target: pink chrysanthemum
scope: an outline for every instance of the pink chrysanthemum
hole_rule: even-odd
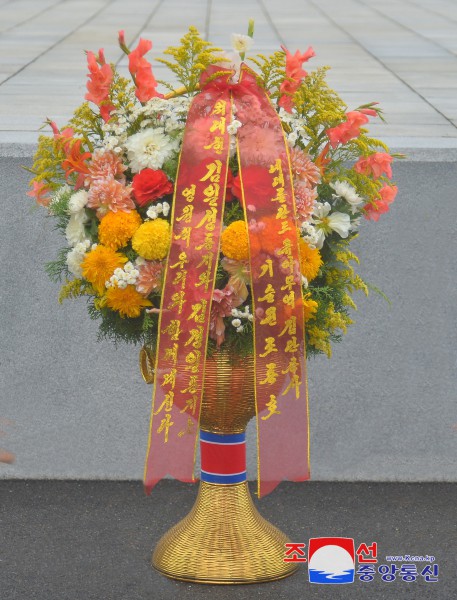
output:
[[[131,188],[126,187],[120,182],[113,178],[96,179],[89,190],[89,199],[86,207],[92,208],[97,210],[97,216],[100,218],[106,214],[108,210],[115,212],[119,210],[127,212],[135,208],[134,201],[130,198]]]
[[[305,182],[299,181],[294,186],[297,214],[299,218],[300,222],[309,221],[313,211],[317,197],[317,192],[316,188],[310,188]]]
[[[116,178],[122,182],[125,182],[124,173],[126,169],[119,157],[114,153],[110,151],[96,150],[92,156],[91,162],[89,166],[89,178],[88,176],[89,183],[94,181],[97,179]]]
[[[301,181],[307,182],[309,187],[313,187],[319,184],[321,179],[319,168],[314,164],[308,154],[299,148],[293,148],[290,152],[291,169],[294,177],[295,178]]]
[[[154,290],[160,290],[162,285],[163,265],[161,261],[145,261],[144,263],[138,266],[139,274],[136,285],[136,290],[146,297]]]
[[[252,164],[268,166],[274,162],[278,155],[278,151],[282,142],[282,134],[276,130],[267,128],[261,128],[245,124],[238,131],[238,137],[241,150],[242,148],[244,167]]]

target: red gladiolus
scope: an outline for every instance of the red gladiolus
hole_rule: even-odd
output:
[[[391,164],[394,158],[387,153],[381,152],[371,154],[367,157],[361,157],[354,166],[354,170],[360,174],[371,175],[377,180],[384,172],[390,179],[392,176]]]
[[[365,214],[365,219],[370,220],[378,221],[381,214],[388,212],[390,205],[394,200],[398,191],[397,186],[391,186],[385,185],[378,191],[381,197],[380,199],[376,199],[373,203],[369,203],[364,206]]]
[[[136,96],[140,102],[146,102],[153,97],[164,97],[156,91],[157,83],[153,75],[151,65],[143,56],[153,47],[151,41],[140,38],[137,48],[129,53],[129,69],[134,79],[136,87]]]
[[[111,84],[113,80],[113,73],[110,65],[105,62],[103,49],[99,49],[99,54],[100,66],[93,52],[87,52],[87,59],[89,70],[87,86],[88,92],[85,96],[85,99],[93,102],[98,106],[109,98],[109,92]]]
[[[165,195],[169,194],[173,192],[173,185],[168,179],[165,173],[161,170],[155,170],[147,168],[141,171],[133,177],[132,185],[136,202],[137,205],[141,207],[152,201],[160,198]]]
[[[281,84],[280,88],[281,96],[278,104],[286,110],[291,113],[293,105],[292,95],[296,92],[303,78],[307,76],[307,72],[302,69],[302,64],[307,61],[315,55],[314,49],[310,46],[304,54],[302,54],[297,50],[293,56],[284,46],[280,46],[286,54],[286,80]]]
[[[346,114],[346,121],[335,127],[329,128],[326,132],[332,146],[334,149],[339,143],[344,144],[348,141],[360,135],[360,127],[369,121],[368,117],[360,111],[351,111]]]
[[[32,189],[27,194],[27,195],[36,199],[37,204],[44,206],[48,206],[50,202],[51,198],[47,195],[50,189],[44,182],[39,182],[33,181],[32,185]]]

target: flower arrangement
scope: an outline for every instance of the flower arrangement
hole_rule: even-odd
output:
[[[118,44],[127,55],[131,81],[121,76],[100,49],[98,55],[87,51],[88,75],[86,100],[63,129],[48,120],[53,135],[40,137],[33,165],[30,196],[46,209],[67,240],[55,261],[47,263],[47,272],[54,281],[64,280],[58,300],[86,296],[90,318],[99,320],[99,337],[154,346],[157,338],[164,272],[171,242],[174,195],[181,147],[190,104],[209,69],[231,69],[236,83],[242,64],[249,64],[258,84],[268,95],[280,119],[288,147],[296,209],[295,225],[299,235],[300,264],[307,355],[323,353],[330,357],[332,343],[339,341],[352,321],[349,310],[357,308],[352,296],[357,289],[368,295],[368,286],[352,267],[360,261],[350,249],[350,242],[357,237],[361,218],[377,221],[395,199],[397,187],[391,183],[393,158],[384,143],[367,135],[368,118],[383,118],[376,102],[350,110],[325,81],[327,67],[307,73],[302,65],[314,56],[313,48],[293,54],[284,47],[270,56],[260,55],[244,58],[252,44],[252,26],[248,36],[233,35],[234,54],[228,55],[201,38],[193,26],[176,47],[170,47],[159,61],[168,66],[182,87],[177,89],[166,82],[157,82],[145,56],[153,44],[141,38],[135,50],[128,49],[121,31]],[[273,218],[256,219],[255,207],[244,206],[238,162],[237,140],[243,137],[243,115],[233,112],[227,128],[231,140],[219,258],[210,314],[208,352],[224,344],[243,354],[252,352],[253,322],[262,317],[253,307],[250,286],[249,260],[256,251],[274,252],[279,246],[280,223]],[[268,160],[269,129],[263,129],[243,141],[255,163],[244,168],[243,185],[257,190],[265,184],[255,165]],[[256,228],[264,232],[258,249],[252,247],[247,232]],[[194,144],[206,147],[198,128],[193,128]],[[248,223],[245,210],[253,212]]]

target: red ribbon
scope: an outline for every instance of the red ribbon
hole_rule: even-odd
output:
[[[308,407],[307,403],[303,304],[294,198],[288,151],[279,117],[251,71],[243,66],[239,83],[231,82],[233,72],[221,71],[215,65],[205,73],[201,83],[201,92],[193,99],[186,124],[173,202],[172,241],[166,269],[159,323],[154,392],[144,482],[148,493],[161,478],[168,474],[182,481],[194,481],[193,472],[203,385],[211,303],[217,265],[230,151],[227,127],[231,122],[232,104],[236,107],[236,117],[242,124],[237,136],[239,168],[245,215],[249,230],[251,290],[254,313],[254,345],[256,376],[256,403],[258,442],[258,495],[262,496],[272,491],[282,479],[301,481],[309,478]]]

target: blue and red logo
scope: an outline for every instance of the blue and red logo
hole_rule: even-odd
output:
[[[310,583],[331,584],[354,583],[355,562],[354,538],[332,537],[321,537],[309,539],[308,560],[308,565],[309,579]]]

